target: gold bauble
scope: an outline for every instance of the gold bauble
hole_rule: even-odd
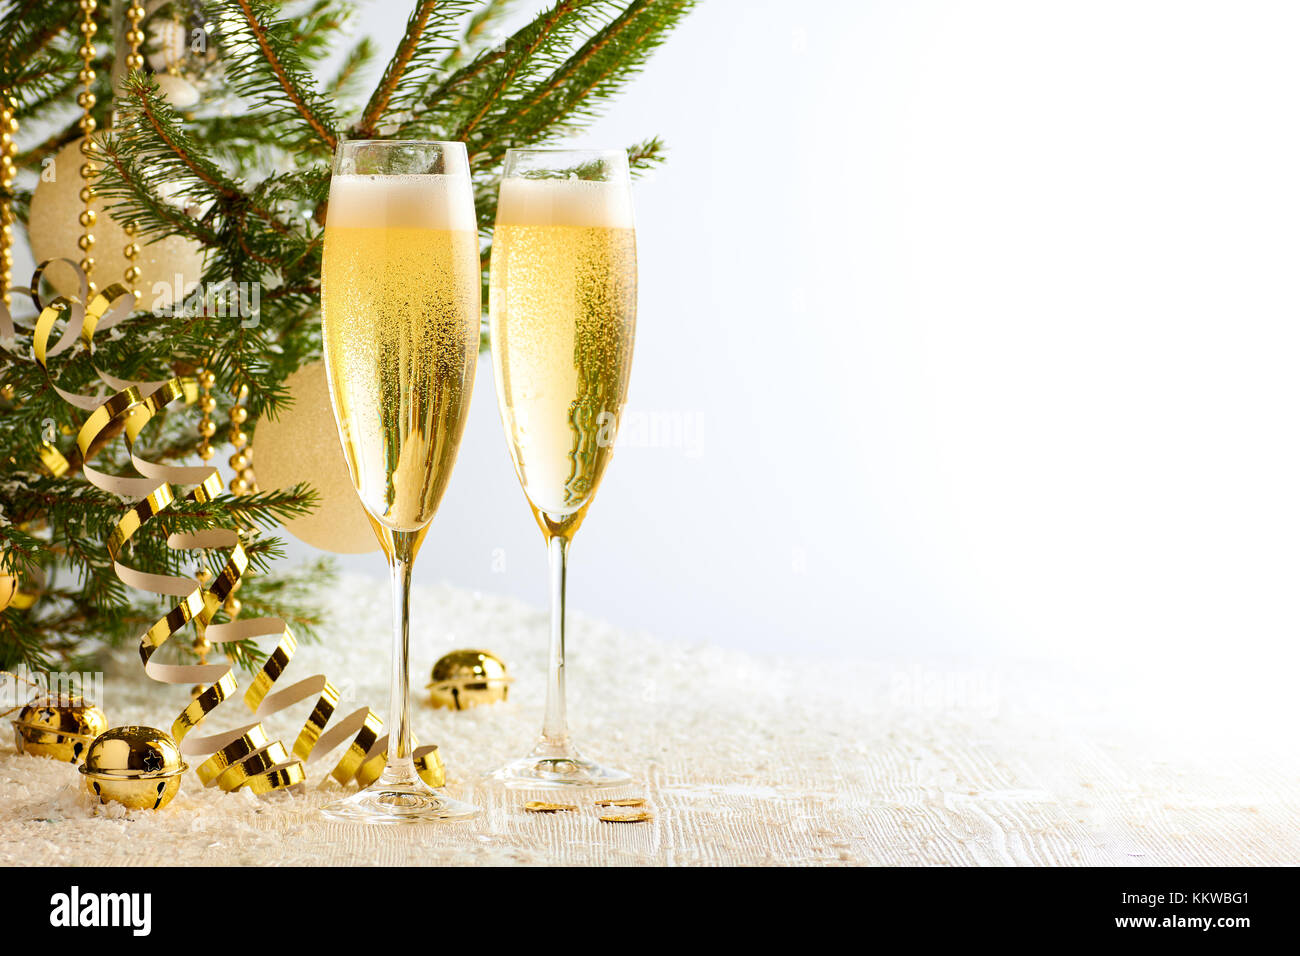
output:
[[[108,726],[108,720],[100,708],[76,696],[54,696],[31,702],[22,708],[14,722],[16,746],[19,752],[47,757],[64,762],[75,763],[79,762],[91,744]]]
[[[5,573],[0,573],[0,612],[8,606],[17,592],[18,586],[18,579],[13,575]]]
[[[162,731],[148,727],[131,725],[115,728],[99,735],[90,746],[80,771],[84,776],[87,790],[102,803],[115,801],[131,809],[158,809],[169,803],[179,788],[182,775],[188,769],[174,740]]]
[[[322,550],[338,553],[369,553],[380,547],[350,478],[332,412],[324,363],[315,363],[301,367],[284,381],[293,402],[274,419],[266,418],[258,423],[252,447],[258,485],[263,491],[286,490],[303,481],[311,485],[319,495],[318,504],[313,513],[285,521],[284,528],[304,542]]]
[[[120,223],[112,217],[101,197],[94,197],[90,205],[95,214],[93,257],[96,262],[91,277],[99,290],[122,280],[125,271],[132,263],[141,270],[135,288],[140,294],[140,308],[165,309],[172,304],[179,274],[181,291],[202,277],[203,249],[196,242],[172,235],[155,242],[138,239],[139,257],[129,261],[122,252],[130,240]],[[32,195],[28,231],[32,254],[37,263],[57,256],[80,261],[84,257],[78,245],[82,230],[79,220],[84,205],[79,195],[84,183],[78,171],[84,162],[78,138],[61,149],[50,166],[46,168]],[[59,295],[75,295],[78,290],[75,274],[65,263],[52,264],[44,275]]]
[[[24,610],[34,606],[45,585],[45,571],[38,565],[24,561],[23,575],[26,579],[26,589],[24,590],[22,578],[10,572],[0,573],[0,612],[11,606],[16,610]]]
[[[506,700],[512,677],[508,677],[505,663],[493,653],[480,650],[456,650],[445,655],[434,664],[429,687],[432,706],[462,710],[474,706]]]

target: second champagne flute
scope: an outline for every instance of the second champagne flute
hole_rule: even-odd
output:
[[[463,143],[408,141],[352,141],[339,144],[330,188],[322,267],[322,332],[332,405],[351,478],[388,560],[392,581],[394,628],[387,766],[379,780],[361,792],[324,809],[331,816],[371,823],[424,822],[467,819],[479,812],[474,806],[451,799],[422,782],[414,768],[409,716],[408,605],[412,563],[437,508],[454,465],[471,398],[479,340],[481,289],[477,229],[467,156]]]
[[[546,713],[541,737],[531,753],[497,770],[491,778],[508,786],[548,789],[609,786],[629,781],[628,773],[586,760],[571,742],[565,718],[565,585],[568,546],[590,506],[613,451],[613,442],[628,387],[636,316],[637,264],[627,158],[621,151],[514,149],[507,151],[490,264],[490,336],[500,411],[517,475],[548,545],[552,620]]]

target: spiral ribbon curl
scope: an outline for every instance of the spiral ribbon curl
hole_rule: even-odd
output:
[[[71,259],[53,259],[40,263],[27,290],[39,314],[33,331],[33,356],[58,394],[70,404],[89,413],[75,438],[86,478],[98,488],[136,501],[116,523],[106,543],[117,576],[129,587],[180,600],[141,637],[139,652],[147,676],[163,684],[209,684],[174,720],[171,731],[183,753],[208,757],[196,769],[202,782],[229,791],[244,787],[260,794],[303,784],[306,764],[351,740],[330,775],[344,786],[354,779],[363,788],[378,778],[386,763],[387,741],[380,718],[367,706],[336,718],[341,695],[323,674],[274,690],[293,657],[298,643],[285,621],[274,616],[213,625],[212,618],[237,587],[250,562],[238,530],[224,529],[168,535],[167,544],[172,550],[229,549],[224,566],[208,588],[187,577],[144,573],[121,560],[134,535],[177,501],[174,486],[192,486],[184,498],[202,503],[212,500],[224,488],[219,471],[212,466],[188,467],[157,464],[136,454],[135,441],[154,416],[174,402],[194,403],[199,395],[196,380],[184,376],[144,383],[119,379],[94,366],[98,378],[115,391],[110,395],[86,395],[61,389],[52,378],[48,361],[81,340],[93,358],[95,332],[114,326],[132,313],[136,297],[118,283],[109,286],[84,305],[89,293],[87,277]],[[278,641],[242,697],[255,720],[232,729],[200,736],[192,731],[240,687],[230,664],[169,665],[153,659],[157,651],[191,622],[206,628],[206,639],[215,645],[274,636]],[[261,721],[314,696],[315,704],[290,750],[267,734]],[[41,303],[37,289],[43,272],[54,262],[64,262],[77,271],[80,295]],[[136,477],[110,475],[89,464],[120,425]],[[417,747],[413,754],[420,776],[435,787],[444,783],[444,771],[436,746]],[[51,441],[42,440],[41,461],[53,476],[65,474],[71,465]],[[8,310],[0,301],[0,342],[10,347],[16,328]],[[62,317],[68,321],[61,336],[51,345],[52,332]]]

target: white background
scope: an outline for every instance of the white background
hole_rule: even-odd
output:
[[[1091,670],[1130,672],[1189,701],[1258,702],[1264,683],[1284,691],[1298,662],[1295,584],[1300,580],[1300,468],[1295,441],[1300,243],[1300,7],[1292,3],[1009,0],[805,3],[707,0],[579,145],[620,146],[660,133],[671,147],[669,164],[636,186],[642,288],[630,411],[675,416],[702,429],[679,447],[621,448],[571,555],[571,605],[579,611],[659,634],[761,651],[991,659],[1036,657]],[[544,603],[544,548],[514,477],[497,416],[490,363],[484,362],[458,466],[416,575]],[[371,3],[363,21],[389,53],[406,21],[406,0]],[[344,561],[382,576],[379,556]]]

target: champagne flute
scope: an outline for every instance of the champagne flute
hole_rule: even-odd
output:
[[[333,411],[352,480],[390,565],[394,610],[394,633],[387,763],[382,776],[369,787],[324,809],[331,816],[373,823],[422,822],[469,819],[479,811],[424,784],[414,768],[409,717],[408,606],[412,564],[451,475],[471,398],[479,340],[481,285],[477,230],[467,154],[463,143],[360,140],[340,143],[336,153],[325,228],[322,273],[322,333]]]
[[[508,786],[547,789],[610,786],[630,781],[630,774],[585,760],[569,738],[565,702],[565,583],[568,546],[589,508],[613,450],[613,439],[625,401],[634,339],[637,277],[635,239],[626,153],[619,151],[512,149],[506,153],[490,266],[490,335],[500,413],[517,475],[547,543],[550,569],[551,629],[546,712],[541,736],[532,753],[497,770],[489,779]]]

